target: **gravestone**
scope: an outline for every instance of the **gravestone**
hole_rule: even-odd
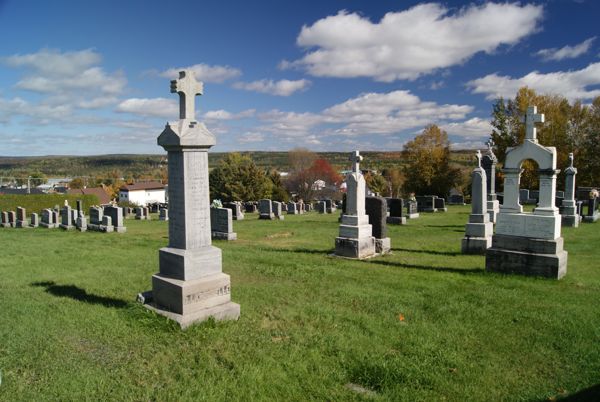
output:
[[[391,241],[387,234],[387,227],[386,223],[387,213],[387,201],[382,197],[372,197],[370,196],[365,198],[365,209],[369,219],[369,223],[372,228],[372,234],[375,239],[375,249],[378,254],[386,254],[390,252],[391,248]]]
[[[299,214],[298,207],[297,209],[297,204],[294,202],[290,201],[288,204],[287,213],[288,214],[294,215]]]
[[[257,212],[257,208],[256,204],[248,202],[245,205],[246,213],[255,213]]]
[[[25,228],[29,226],[27,220],[26,213],[26,209],[21,207],[17,207],[15,227],[18,228]]]
[[[435,209],[439,212],[447,212],[447,209],[445,204],[445,200],[436,196],[435,195],[434,201],[434,205]]]
[[[226,240],[231,241],[237,239],[237,234],[233,231],[233,227],[232,210],[228,208],[210,208],[211,222],[211,234],[213,239]]]
[[[56,209],[52,211],[54,226],[56,228],[58,228],[60,225],[60,217],[59,210]]]
[[[493,224],[490,220],[490,216],[487,210],[488,201],[487,192],[487,183],[486,172],[481,166],[482,158],[479,149],[476,154],[477,158],[477,166],[473,171],[471,176],[472,180],[471,187],[472,211],[469,217],[469,221],[465,228],[465,234],[461,244],[461,250],[463,254],[485,254],[486,250],[492,245]]]
[[[75,222],[76,229],[81,232],[83,232],[87,231],[87,219],[83,213],[81,212],[79,216],[77,218]]]
[[[30,216],[30,222],[29,226],[33,228],[35,228],[39,226],[39,215],[36,213],[32,213]]]
[[[195,119],[195,96],[202,93],[202,83],[196,82],[192,70],[179,72],[179,79],[171,81],[171,92],[180,94],[180,121],[173,123],[168,123],[156,142],[168,152],[169,212],[169,245],[159,250],[159,273],[152,276],[152,292],[140,295],[140,299],[151,303],[144,304],[149,308],[177,322],[183,329],[195,322],[203,321],[212,317],[217,320],[239,318],[240,306],[230,300],[230,277],[222,272],[222,254],[220,249],[212,246],[211,233],[208,162],[208,150],[216,143],[214,135],[204,125]]]
[[[540,276],[559,279],[565,275],[567,270],[567,253],[563,248],[564,241],[561,235],[561,217],[555,205],[556,177],[557,173],[556,166],[557,153],[555,147],[546,147],[539,144],[536,135],[535,122],[544,122],[544,114],[537,114],[537,108],[533,106],[528,108],[525,118],[526,134],[525,139],[521,145],[507,149],[503,171],[504,175],[504,199],[497,217],[496,232],[492,238],[492,247],[486,251],[486,271]],[[519,186],[522,162],[528,159],[537,161],[540,187],[539,202],[533,213],[524,213],[523,208],[519,201]]]
[[[287,203],[285,202],[281,202],[281,206],[282,212],[287,212]]]
[[[600,217],[600,215],[597,209],[598,207],[598,198],[594,197],[592,197],[582,204],[587,205],[587,212],[583,217],[583,221],[589,223],[598,221]]]
[[[135,210],[135,219],[138,220],[143,220],[147,219],[146,213],[146,209],[142,207],[136,207]]]
[[[163,221],[167,221],[169,220],[168,213],[168,209],[164,208],[160,208],[159,213],[159,220]]]
[[[342,218],[339,230],[339,235],[335,240],[335,255],[344,257],[361,259],[370,257],[376,254],[375,245],[375,239],[372,235],[372,227],[369,223],[369,218],[366,214],[365,207],[366,185],[365,180],[360,170],[359,164],[363,157],[359,155],[359,151],[355,151],[350,158],[353,164],[352,171],[346,177],[347,188],[346,207],[346,211]]]
[[[75,229],[75,227],[72,220],[73,216],[71,207],[69,205],[65,205],[61,210],[61,223],[59,227],[65,230],[71,230]]]
[[[282,204],[281,202],[273,201],[272,204],[273,212],[275,219],[284,220],[285,216],[284,218],[282,208]]]
[[[402,225],[406,224],[406,218],[403,213],[404,203],[402,199],[396,198],[390,198],[386,201],[389,207],[389,215],[385,221],[389,224],[395,224]]]
[[[453,194],[448,197],[448,204],[451,205],[465,205],[464,196],[465,195],[459,194]]]
[[[531,190],[529,193],[529,197],[534,200],[535,200],[535,203],[539,202],[539,190]],[[559,194],[559,191],[556,192],[557,198]]]
[[[228,208],[232,210],[232,219],[235,220],[242,220],[244,219],[244,215],[242,211],[242,207],[240,203],[238,202],[229,202],[224,204],[224,207]]]
[[[1,217],[0,222],[0,226],[6,228],[10,226],[8,222],[8,212],[4,211],[2,211],[0,215]]]
[[[16,225],[16,212],[14,211],[9,211],[8,214],[8,222],[9,226],[14,228]]]
[[[76,208],[78,215],[79,216],[83,215],[83,205],[81,200],[76,200]]]
[[[104,209],[99,206],[93,206],[89,208],[89,213],[90,219],[86,226],[87,230],[103,232],[113,232],[112,222],[111,218],[111,222],[110,230],[106,224],[106,220],[104,220]]]
[[[268,199],[261,199],[259,202],[259,219],[264,219],[271,220],[275,219],[275,216],[273,212],[273,208],[272,201]]]
[[[437,209],[435,207],[435,196],[427,195],[425,196],[418,196],[416,197],[417,207],[417,211],[420,212],[437,212]]]
[[[46,228],[55,228],[56,226],[55,227],[54,215],[53,210],[48,208],[49,209],[43,209],[41,213],[41,215],[40,226]]]
[[[114,225],[113,227],[112,217],[107,215],[104,215],[102,219],[102,223],[101,226],[103,230],[102,231],[109,233],[114,231]]]
[[[418,205],[416,200],[407,199],[405,203],[406,207],[406,212],[407,210],[406,217],[409,219],[414,219],[419,218],[420,214],[418,212]]]
[[[499,211],[499,201],[495,190],[496,174],[496,166],[498,161],[493,151],[493,146],[495,145],[491,137],[486,143],[488,149],[486,153],[482,158],[481,164],[486,174],[487,209],[490,217],[490,221],[494,224],[496,223],[496,217]]]
[[[326,213],[330,214],[336,211],[336,207],[331,199],[327,199],[323,202],[325,202]]]
[[[151,208],[147,207],[142,208],[144,209],[144,215],[146,220],[151,220],[152,218],[150,213],[150,209]]]
[[[78,217],[79,213],[76,209],[71,209],[71,220],[74,225]]]
[[[318,213],[323,214],[327,213],[326,201],[318,201],[317,203],[317,207]]]
[[[575,177],[577,173],[577,169],[573,166],[574,160],[574,154],[569,152],[569,166],[565,170],[565,197],[559,210],[562,217],[562,226],[578,227],[582,217],[578,214],[575,196]]]
[[[124,220],[122,208],[117,206],[106,206],[104,209],[104,216],[110,216],[112,225],[115,232],[120,233],[126,233],[126,228],[124,225]]]

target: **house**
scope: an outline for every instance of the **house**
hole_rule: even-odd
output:
[[[75,195],[93,195],[97,196],[100,205],[108,204],[111,200],[109,194],[101,187],[96,187],[92,188],[74,189],[69,189],[66,194]]]
[[[143,182],[122,186],[119,191],[119,202],[129,202],[137,205],[144,206],[155,203],[166,203],[166,192],[165,185],[155,181],[150,182]]]

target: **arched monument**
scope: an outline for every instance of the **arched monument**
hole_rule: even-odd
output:
[[[521,145],[507,150],[503,171],[504,175],[504,198],[497,217],[496,232],[492,238],[492,247],[486,251],[486,271],[542,276],[559,279],[567,273],[567,253],[563,248],[563,239],[561,235],[561,217],[558,209],[555,205],[557,156],[556,147],[544,147],[537,142],[535,123],[544,123],[544,114],[537,114],[537,108],[533,106],[528,108],[524,121],[526,128],[525,140]],[[528,159],[537,161],[540,187],[539,203],[532,213],[525,213],[519,201],[519,188],[522,162]]]

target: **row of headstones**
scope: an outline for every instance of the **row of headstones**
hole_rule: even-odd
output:
[[[71,230],[75,229],[82,231],[90,230],[104,232],[117,232],[121,233],[126,231],[126,227],[123,225],[124,217],[122,208],[115,206],[92,206],[89,210],[90,221],[88,222],[86,217],[83,213],[80,201],[78,201],[78,209],[73,209],[68,205],[63,206],[60,210],[58,208],[52,209],[51,208],[43,209],[40,214],[32,213],[28,222],[25,208],[18,207],[16,211],[3,211],[0,215],[0,227],[33,228],[37,227],[50,228],[61,228],[67,230]]]
[[[579,187],[576,192],[576,207],[577,215],[583,218],[583,221],[594,222],[598,220],[600,216],[598,209],[598,198],[592,197],[590,199],[589,194],[595,188],[589,187]],[[539,190],[519,189],[519,200],[521,205],[536,205],[539,201]],[[563,214],[563,208],[562,204],[565,198],[565,192],[556,190],[555,204],[559,209],[561,214]],[[500,199],[502,202],[502,195],[500,195]]]
[[[447,212],[447,208],[445,204],[445,199],[434,195],[426,195],[422,196],[416,196],[417,206],[417,212]]]

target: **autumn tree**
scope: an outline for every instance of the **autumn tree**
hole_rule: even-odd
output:
[[[328,185],[338,185],[342,180],[342,178],[326,159],[318,158],[317,155],[306,150],[294,150],[290,152],[290,165],[294,168],[286,180],[286,186],[291,193],[295,193],[297,197],[307,201],[312,199],[316,196],[317,190],[314,185],[316,181],[323,180]],[[312,161],[310,165],[305,165],[310,161]]]
[[[364,176],[367,187],[374,193],[379,195],[384,196],[388,195],[388,183],[384,176],[375,173],[369,172]]]
[[[400,169],[394,168],[389,168],[382,171],[382,175],[385,179],[387,184],[387,190],[384,194],[389,197],[400,198],[400,194],[405,180],[404,172]]]
[[[289,195],[283,184],[280,173],[276,170],[271,170],[268,176],[271,183],[271,199],[275,201],[283,202],[287,202],[289,199]]]
[[[219,165],[210,172],[209,177],[209,182],[211,199],[219,199],[223,201],[244,201],[257,200],[271,197],[272,186],[271,182],[263,170],[258,168],[250,157],[241,155],[238,153],[229,153],[226,157],[222,159]]]
[[[405,192],[413,192],[417,194],[428,194],[446,197],[450,189],[460,184],[462,176],[459,169],[450,164],[450,146],[447,133],[436,125],[432,124],[426,127],[423,132],[405,145],[403,151],[403,156],[406,161],[404,168],[405,179],[404,188]]]
[[[85,183],[82,177],[76,177],[69,182],[69,188],[74,189],[82,189],[85,187]]]

